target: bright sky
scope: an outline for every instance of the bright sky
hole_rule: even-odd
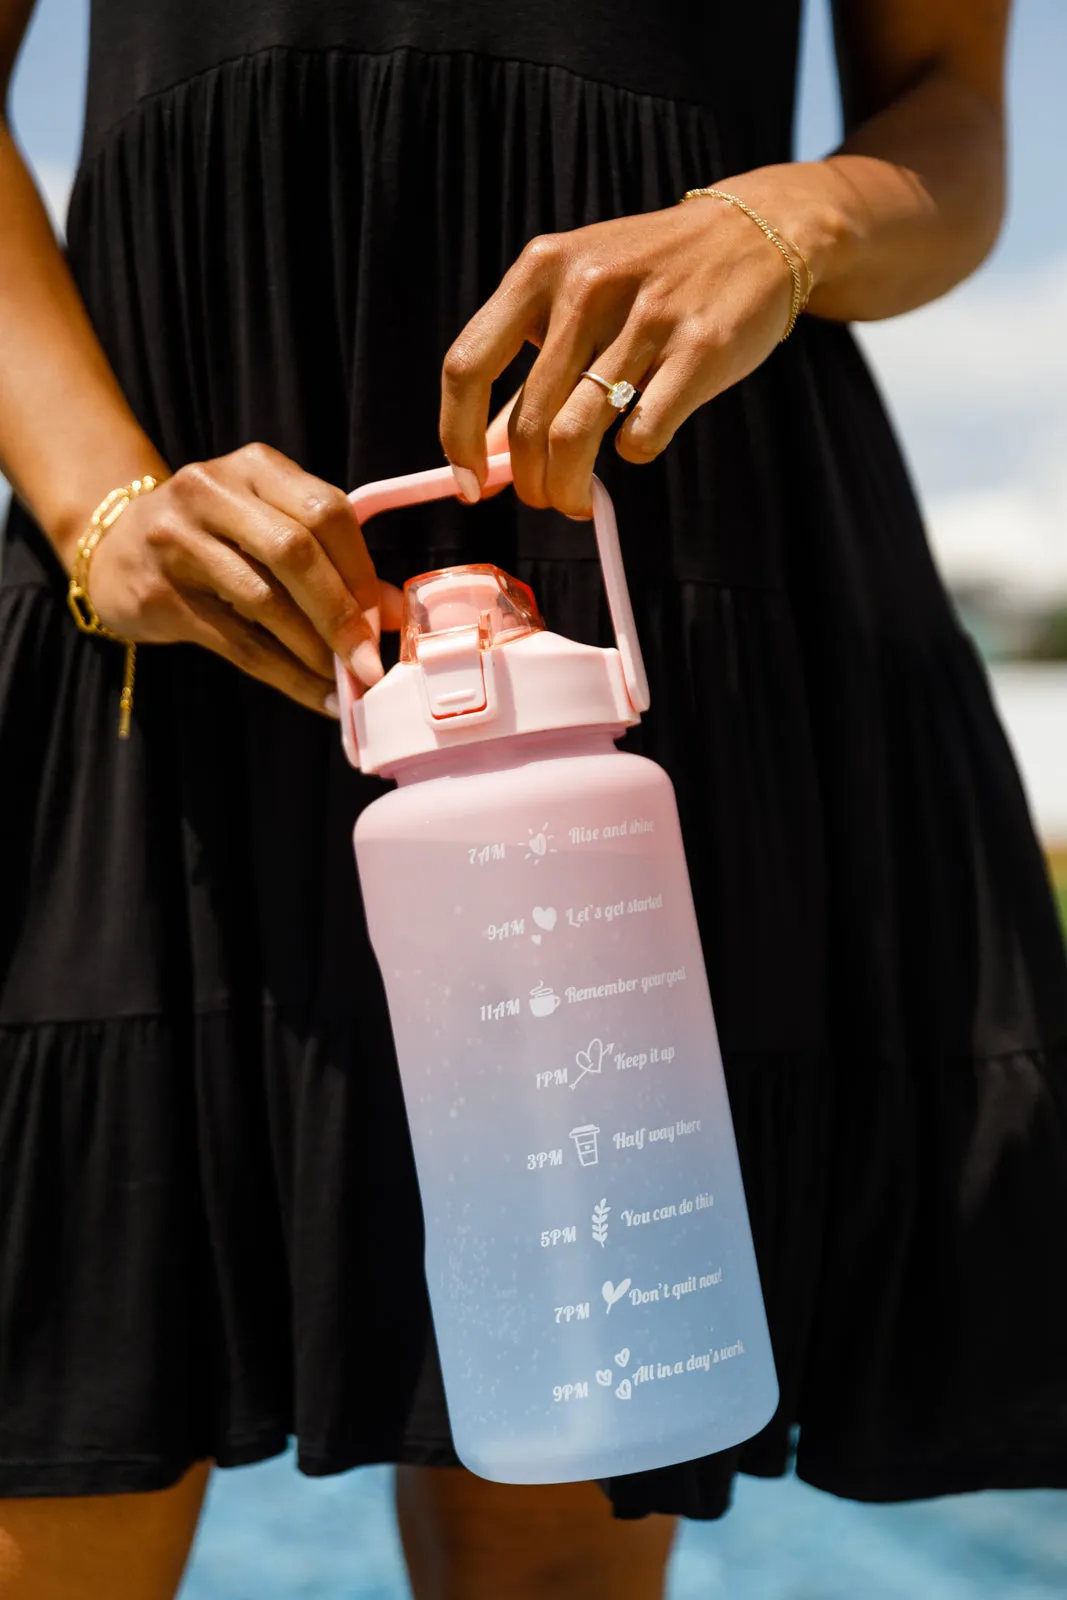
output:
[[[975,278],[941,302],[905,318],[861,330],[892,407],[927,510],[934,546],[951,581],[986,579],[1013,587],[1025,596],[1067,593],[1067,183],[1064,178],[1064,71],[1067,64],[1067,0],[1016,0],[1011,67],[1012,135],[1012,200],[1009,221],[994,257]],[[84,83],[88,0],[41,0],[13,90],[15,125],[55,210],[60,212],[77,155]],[[798,152],[811,158],[830,148],[837,134],[836,96],[824,0],[807,0],[809,15]]]

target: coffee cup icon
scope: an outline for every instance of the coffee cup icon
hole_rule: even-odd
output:
[[[597,1165],[599,1160],[598,1147],[598,1136],[600,1129],[597,1125],[589,1124],[570,1130],[570,1136],[575,1142],[579,1163],[583,1166]]]
[[[541,983],[530,991],[529,1005],[531,1013],[537,1017],[546,1017],[552,1014],[561,1003],[561,998],[549,987]]]

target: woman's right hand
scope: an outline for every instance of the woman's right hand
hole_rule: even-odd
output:
[[[103,624],[123,639],[155,643],[189,642],[201,645],[309,708],[335,715],[333,655],[337,653],[368,688],[382,676],[379,632],[399,626],[401,592],[378,579],[355,515],[342,490],[308,474],[271,447],[253,443],[221,458],[182,467],[152,492],[134,500],[95,549],[90,570],[90,598]]]

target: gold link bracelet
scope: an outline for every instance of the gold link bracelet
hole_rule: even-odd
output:
[[[814,285],[813,275],[809,264],[800,249],[776,230],[759,214],[737,196],[713,187],[705,187],[688,190],[680,203],[701,197],[718,199],[738,209],[759,228],[779,252],[789,270],[793,284],[792,302],[786,328],[778,342],[783,344],[793,331],[797,321],[806,306]],[[804,265],[805,278],[803,283],[794,256]]]
[[[133,706],[136,666],[136,644],[106,628],[93,606],[89,591],[90,561],[100,541],[136,497],[157,488],[160,479],[147,475],[127,485],[113,490],[94,511],[87,529],[78,541],[68,591],[68,605],[81,632],[98,635],[123,645],[125,649],[125,669],[120,703],[119,738],[128,739]]]

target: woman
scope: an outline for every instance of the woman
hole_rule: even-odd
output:
[[[874,1500],[1067,1482],[1067,1317],[1054,1297],[1067,1204],[1067,982],[1042,862],[980,669],[945,600],[883,411],[843,323],[902,312],[951,288],[987,254],[1002,216],[1004,0],[838,0],[848,138],[827,162],[790,164],[797,0],[709,6],[340,0],[131,8],[95,0],[85,142],[62,260],[9,132],[0,141],[0,460],[16,488],[0,597],[0,750],[5,881],[0,924],[0,1594],[169,1597],[186,1556],[208,1470],[270,1456],[294,1433],[305,1472],[397,1461],[400,1521],[417,1596],[659,1595],[675,1516],[720,1516],[735,1472],[783,1473],[799,1423],[798,1471],[828,1491]],[[638,742],[672,771],[679,793],[782,1386],[779,1416],[737,1452],[600,1486],[508,1491],[455,1469],[422,1279],[419,1205],[381,990],[362,924],[348,836],[375,786],[346,770],[332,714],[331,653],[372,684],[404,577],[462,559],[493,560],[531,583],[553,628],[595,640],[605,622],[587,525],[591,469],[616,411],[588,370],[641,391],[600,465],[617,501],[654,701]],[[445,357],[439,435],[467,501],[479,499],[493,399],[521,390],[508,424],[518,495],[378,519],[360,538],[341,494],[355,483],[432,464],[438,447],[437,374]],[[116,639],[142,642],[128,740],[115,738],[126,654],[74,626],[66,589],[93,508],[146,474],[160,485],[133,498],[78,566],[96,618]],[[2,60],[9,75],[32,0],[1,0]]]

